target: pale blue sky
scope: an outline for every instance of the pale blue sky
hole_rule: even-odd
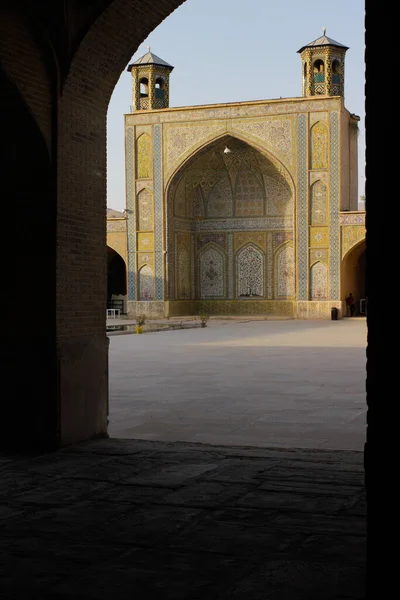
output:
[[[136,51],[128,64],[145,54],[149,45],[152,52],[174,66],[170,79],[170,107],[292,97],[301,97],[302,70],[299,49],[322,35],[325,26],[327,36],[349,47],[345,59],[345,107],[359,116],[359,196],[364,194],[365,144],[365,102],[364,95],[365,77],[364,0],[337,0],[330,2],[323,0],[222,0],[187,0],[155,29]],[[107,134],[107,206],[121,211],[125,208],[124,123],[123,115],[131,111],[131,75],[124,69],[113,92],[108,111]]]

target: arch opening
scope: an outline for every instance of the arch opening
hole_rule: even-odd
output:
[[[233,308],[239,315],[249,310],[245,304],[251,300],[288,300],[288,295],[282,293],[276,297],[273,281],[279,274],[280,278],[293,277],[293,272],[285,271],[273,258],[282,240],[294,238],[294,199],[290,180],[283,170],[278,168],[275,159],[265,154],[246,141],[227,134],[208,143],[190,156],[171,178],[167,191],[167,282],[170,303],[178,299],[177,290],[185,289],[192,301],[213,300],[213,310],[229,312]],[[185,269],[187,281],[181,282],[183,272],[176,257],[182,256],[182,247],[190,251],[190,269]],[[211,243],[213,256],[204,268],[202,261],[203,256],[209,257],[204,251]],[[281,224],[279,231],[274,230],[277,218]],[[293,290],[291,283],[279,289]],[[261,305],[253,310],[264,311]]]
[[[117,251],[107,245],[107,309],[118,309],[121,314],[126,314],[127,288],[127,273],[125,261]]]
[[[342,260],[341,279],[342,299],[344,302],[350,291],[353,295],[355,300],[355,315],[366,315],[368,292],[366,285],[366,243],[365,238],[349,250]]]

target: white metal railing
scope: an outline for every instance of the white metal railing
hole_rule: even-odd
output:
[[[107,309],[106,312],[106,317],[109,318],[115,318],[120,317],[120,309]]]

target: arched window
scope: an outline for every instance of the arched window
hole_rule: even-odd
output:
[[[141,78],[139,82],[140,88],[140,97],[142,98],[146,98],[149,96],[148,85],[148,79],[144,77],[145,78]]]
[[[317,83],[324,82],[325,80],[325,75],[324,70],[325,72],[324,66],[324,62],[320,59],[319,59],[314,62],[314,82]]]
[[[340,63],[336,58],[332,63],[332,83],[336,84],[340,84],[341,78],[341,72]]]
[[[303,70],[303,81],[305,86],[307,86],[308,80],[308,70],[307,63],[304,63]]]
[[[156,99],[160,99],[163,100],[165,96],[165,79],[162,77],[158,77],[155,82],[155,95]]]

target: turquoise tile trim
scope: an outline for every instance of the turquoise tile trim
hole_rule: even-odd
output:
[[[155,221],[154,228],[155,250],[155,278],[156,300],[163,300],[163,249],[162,245],[163,233],[162,229],[163,225],[163,196],[162,173],[162,156],[161,133],[161,125],[154,125],[154,203]]]
[[[340,242],[339,237],[340,233],[339,216],[339,116],[338,112],[332,112],[330,123],[330,218],[330,290],[330,300],[339,300],[339,290],[340,248]]]
[[[128,300],[136,301],[136,280],[135,257],[135,185],[134,162],[134,147],[133,128],[131,127],[126,129],[125,146],[126,168],[126,183],[127,205],[128,216],[127,223],[128,262]]]
[[[298,124],[298,217],[297,221],[298,241],[298,272],[299,276],[298,299],[304,301],[308,301],[308,205],[307,201],[308,181],[307,140],[307,120],[305,115],[299,115]]]

